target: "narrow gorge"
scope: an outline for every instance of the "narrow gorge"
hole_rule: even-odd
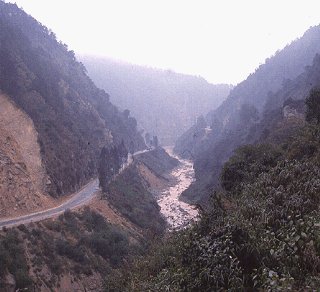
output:
[[[194,174],[193,163],[190,161],[179,157],[174,154],[171,147],[166,147],[166,152],[171,156],[178,160],[179,160],[179,165],[171,171],[170,175],[172,176],[172,183],[168,186],[163,189],[160,193],[157,201],[161,209],[161,214],[166,218],[168,225],[169,231],[178,230],[187,226],[193,221],[197,219],[198,215],[198,210],[193,206],[180,200],[180,196],[184,190],[186,190],[194,180]]]

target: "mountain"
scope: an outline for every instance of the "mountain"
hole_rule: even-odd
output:
[[[131,265],[119,268],[107,281],[108,286],[117,291],[169,290],[176,291],[293,291],[318,290],[320,278],[320,232],[319,228],[320,198],[320,54],[315,54],[310,64],[304,67],[299,75],[283,82],[279,89],[269,93],[259,111],[254,105],[243,103],[238,114],[239,119],[238,132],[223,132],[212,147],[209,143],[211,134],[216,128],[207,128],[205,120],[199,120],[195,126],[191,128],[188,134],[194,139],[197,150],[204,145],[209,148],[201,155],[196,153],[195,166],[199,176],[201,164],[209,166],[200,176],[200,180],[189,189],[203,197],[184,196],[187,199],[205,201],[205,208],[199,207],[201,213],[199,221],[192,226],[154,244],[146,256],[134,260]],[[213,163],[222,163],[221,156],[227,161],[221,166]],[[234,148],[230,157],[226,154]],[[213,179],[219,182],[219,189]],[[204,191],[208,193],[208,197],[203,196]],[[246,144],[237,147],[237,143]]]
[[[122,112],[110,102],[108,94],[104,90],[98,89],[88,76],[85,67],[77,61],[73,52],[68,50],[66,45],[58,42],[53,32],[49,30],[14,4],[6,4],[0,0],[0,98],[2,115],[0,124],[2,140],[2,146],[6,151],[1,158],[1,162],[4,166],[4,171],[12,174],[15,181],[15,174],[20,173],[25,177],[24,181],[29,192],[45,193],[55,197],[70,193],[78,189],[92,178],[97,176],[97,169],[101,150],[104,146],[112,144],[117,145],[123,140],[127,147],[133,144],[136,151],[145,147],[144,140],[138,132],[136,119]],[[9,181],[1,183],[0,196],[8,195],[8,189],[13,188],[19,193],[20,186]],[[12,146],[18,153],[13,159],[10,153]],[[10,180],[8,175],[1,179]],[[10,164],[14,168],[8,168]]]
[[[300,126],[288,136],[285,130],[279,133],[279,127],[271,129],[270,136],[281,138],[281,142],[261,140],[259,144],[241,146],[224,165],[221,177],[222,189],[217,192],[211,192],[211,199],[202,213],[198,222],[191,227],[176,233],[161,242],[156,242],[146,256],[135,259],[131,265],[120,268],[108,280],[108,286],[116,291],[160,291],[166,290],[173,291],[231,291],[235,290],[248,291],[294,291],[317,290],[319,286],[320,274],[319,238],[320,144],[320,89],[312,91],[308,96],[306,104],[308,115],[306,120],[293,110],[288,111],[288,107],[299,106],[299,100],[292,100],[284,105],[281,123],[287,129],[296,124],[300,119]],[[319,76],[319,64],[315,75]]]
[[[270,58],[245,80],[232,89],[228,97],[217,109],[210,112],[206,117],[206,124],[209,124],[210,129],[205,136],[196,134],[200,131],[196,131],[189,130],[189,135],[182,136],[176,143],[175,151],[180,154],[191,153],[195,160],[195,168],[197,180],[185,194],[186,198],[192,200],[197,200],[202,196],[207,198],[209,190],[218,186],[219,180],[220,172],[224,163],[232,154],[234,150],[240,145],[252,142],[253,127],[263,118],[265,109],[268,105],[267,101],[286,84],[290,84],[290,80],[294,79],[304,71],[305,67],[311,65],[314,57],[320,50],[320,27],[316,26],[311,28],[300,38],[294,41],[283,49]]]
[[[164,145],[173,145],[178,136],[179,136],[192,125],[199,116],[207,113],[208,109],[215,109],[227,96],[232,86],[224,84],[213,85],[200,77],[175,73],[169,70],[161,70],[134,65],[105,58],[101,58],[90,56],[79,56],[79,58],[85,65],[88,70],[88,74],[99,87],[106,89],[110,93],[112,102],[123,109],[129,109],[137,119],[139,124],[144,130],[152,135],[159,135],[160,143]]]
[[[114,269],[133,256],[142,255],[149,242],[164,232],[166,225],[148,182],[151,178],[164,184],[163,172],[169,172],[179,163],[159,148],[137,155],[115,175],[114,165],[118,166],[120,154],[127,158],[127,153],[145,149],[146,145],[137,127],[137,122],[127,111],[122,112],[110,102],[108,93],[96,87],[87,74],[85,67],[75,59],[74,53],[68,50],[66,45],[57,42],[54,34],[14,4],[7,4],[0,0],[0,216],[1,220],[0,237],[0,291],[28,290],[37,291],[103,291],[104,278]],[[13,222],[22,215],[54,208],[70,199],[58,198],[79,190],[89,181],[96,178],[104,162],[103,158],[108,159],[106,166],[112,166],[113,177],[109,182],[107,192],[97,190],[93,198],[72,211],[68,209],[58,217],[38,220],[14,226],[4,224],[3,218],[9,218]]]

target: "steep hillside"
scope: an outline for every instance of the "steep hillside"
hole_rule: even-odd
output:
[[[310,66],[314,57],[320,50],[320,26],[310,28],[300,39],[293,42],[282,50],[269,59],[244,81],[234,88],[227,99],[220,107],[208,114],[206,118],[207,122],[211,129],[205,140],[200,134],[199,138],[195,135],[187,137],[183,137],[178,140],[175,149],[177,153],[182,154],[187,151],[191,153],[195,159],[195,167],[197,182],[185,194],[187,199],[198,199],[199,192],[203,191],[204,196],[208,195],[208,190],[217,185],[221,169],[224,163],[232,154],[234,149],[238,146],[252,141],[252,130],[263,116],[264,111],[268,98],[274,96],[284,86],[290,84],[289,79],[294,79],[304,71],[305,66]],[[282,103],[278,101],[274,103],[275,106]],[[295,94],[300,95],[301,91]]]
[[[147,256],[139,257],[128,267],[121,267],[116,271],[117,281],[111,275],[106,284],[107,289],[119,291],[213,291],[312,291],[318,289],[320,281],[320,206],[320,163],[320,67],[319,56],[315,57],[314,64],[275,95],[280,98],[280,93],[288,93],[297,99],[287,99],[286,94],[282,95],[280,100],[286,100],[276,110],[268,111],[271,117],[259,123],[258,132],[262,133],[258,143],[239,147],[224,165],[220,177],[221,187],[219,191],[210,190],[210,201],[206,205],[206,210],[202,210],[199,222],[193,226],[177,233],[166,239],[153,245]],[[298,95],[309,87],[311,82],[315,87],[306,95]]]
[[[68,211],[55,220],[47,220],[43,222],[26,226],[22,225],[12,229],[0,231],[0,291],[15,291],[25,289],[32,291],[103,291],[103,279],[113,268],[118,267],[124,258],[130,255],[139,254],[143,249],[143,242],[142,237],[126,228],[121,227],[108,222],[101,214],[88,208],[76,213]]]
[[[166,223],[160,212],[160,208],[153,193],[157,183],[163,187],[167,182],[167,176],[173,168],[178,165],[178,161],[174,158],[170,157],[162,148],[159,147],[148,152],[136,155],[132,164],[113,180],[106,189],[103,195],[111,205],[115,207],[123,216],[144,230],[148,230],[152,234],[161,234],[165,231]]]
[[[34,182],[32,175],[28,169],[28,165],[24,158],[24,152],[10,134],[0,127],[1,134],[0,139],[0,163],[1,167],[0,172],[0,217],[11,217],[11,216],[24,214],[44,208],[48,208],[53,205],[52,198],[44,195]]]
[[[40,208],[49,207],[53,204],[52,199],[44,194],[48,180],[45,170],[42,165],[42,160],[38,143],[38,135],[31,119],[22,111],[15,106],[6,95],[0,95],[0,163],[1,167],[0,198],[0,217],[6,217],[29,212],[34,211]]]
[[[141,154],[136,156],[135,160],[143,164],[159,177],[163,176],[168,173],[175,167],[179,164],[178,160],[168,155],[168,154],[163,148],[159,147],[157,147],[151,151],[144,153]]]
[[[114,61],[109,59],[87,56],[79,56],[80,60],[85,64],[89,75],[98,86],[105,89],[110,93],[112,102],[123,109],[129,109],[138,120],[140,126],[152,135],[158,135],[163,145],[173,145],[178,136],[179,136],[192,125],[198,116],[206,114],[209,109],[213,109],[220,105],[230,92],[231,86],[222,84],[214,85],[206,82],[203,78],[189,75],[180,74],[167,70],[160,70]]]
[[[73,52],[68,50],[66,45],[57,42],[54,33],[50,31],[13,4],[6,4],[0,0],[0,90],[20,109],[30,117],[34,125],[40,149],[42,167],[46,174],[45,190],[53,196],[59,196],[74,191],[97,174],[97,168],[101,147],[112,143],[119,144],[123,139],[128,148],[131,143],[135,149],[143,149],[144,141],[137,131],[135,119],[120,111],[110,103],[108,94],[97,88],[87,75],[84,66],[76,60]]]
[[[103,282],[112,272],[116,268],[131,261],[133,257],[143,255],[152,241],[157,239],[165,232],[166,222],[160,213],[160,209],[156,202],[156,198],[151,194],[151,186],[155,181],[165,185],[164,175],[177,165],[177,161],[169,156],[164,150],[160,148],[137,156],[134,161],[110,182],[108,186],[108,191],[100,194],[86,206],[72,212],[68,210],[57,218],[0,230],[0,290],[5,289],[9,291],[27,288],[39,291],[103,291]],[[24,178],[18,174],[18,179]],[[148,166],[142,161],[149,162]]]

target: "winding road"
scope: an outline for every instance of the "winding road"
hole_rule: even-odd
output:
[[[63,203],[59,206],[49,209],[33,213],[26,215],[13,218],[5,219],[0,219],[0,230],[4,227],[10,227],[18,225],[23,224],[40,221],[46,219],[57,216],[69,209],[74,209],[83,205],[89,202],[96,194],[99,189],[99,180],[95,179],[89,183],[76,193],[67,201]]]
[[[71,210],[85,205],[94,198],[99,190],[99,179],[94,179],[73,195],[71,198],[60,205],[46,210],[40,211],[26,215],[16,217],[12,218],[0,219],[0,230],[4,227],[10,227],[22,224],[28,224],[26,223],[36,222],[57,216],[69,209]],[[127,163],[120,169],[119,174],[130,165],[131,165],[134,160],[133,157],[146,152],[153,150],[154,149],[148,149],[136,152],[132,155],[129,153]]]

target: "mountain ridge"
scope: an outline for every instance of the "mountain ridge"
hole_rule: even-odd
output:
[[[192,124],[197,117],[206,113],[207,108],[212,108],[218,106],[227,95],[232,86],[224,84],[211,84],[201,77],[178,73],[169,70],[165,70],[142,66],[114,60],[108,58],[80,55],[79,59],[85,64],[92,79],[102,88],[108,89],[110,93],[112,101],[118,106],[123,109],[129,109],[138,120],[139,126],[152,135],[157,135],[163,145],[172,145],[177,137]]]
[[[259,66],[256,71],[248,76],[248,78],[236,86],[230,93],[228,97],[216,110],[209,112],[206,118],[206,127],[210,127],[211,131],[205,137],[199,133],[199,128],[190,129],[188,134],[177,140],[175,150],[178,154],[191,153],[195,160],[195,169],[197,180],[185,193],[188,198],[196,197],[202,192],[208,196],[208,190],[218,186],[220,172],[224,163],[232,154],[234,149],[243,144],[248,143],[247,138],[252,128],[262,118],[266,103],[271,96],[281,89],[283,85],[289,82],[289,78],[293,79],[302,74],[306,66],[311,66],[315,55],[320,51],[320,26],[315,26],[306,31],[302,37],[294,41],[272,57],[267,59],[265,63]],[[199,194],[193,197],[192,192]]]
[[[88,76],[83,65],[76,61],[74,52],[68,50],[66,45],[57,42],[54,34],[14,4],[7,4],[1,1],[0,6],[0,89],[23,111],[31,118],[38,134],[38,139],[43,165],[49,178],[46,191],[54,197],[70,193],[82,186],[97,174],[97,169],[100,152],[103,146],[113,143],[117,145],[123,140],[127,147],[133,143],[136,150],[143,149],[145,145],[143,139],[137,130],[137,124],[135,119],[119,111],[109,100],[109,95],[102,90],[97,88]]]

